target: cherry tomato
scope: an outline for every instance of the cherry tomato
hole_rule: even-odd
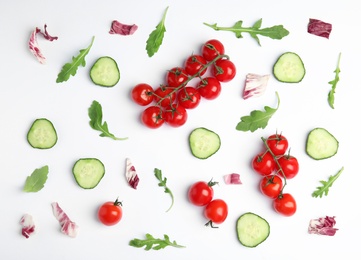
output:
[[[219,59],[221,60],[217,60],[212,68],[212,74],[221,82],[227,82],[231,80],[235,77],[236,73],[236,68],[233,62],[227,59]]]
[[[277,155],[282,155],[287,151],[288,147],[288,140],[283,135],[277,134],[273,134],[267,138],[266,143],[274,155],[279,156]]]
[[[98,217],[99,221],[105,225],[110,226],[117,224],[121,219],[123,214],[122,209],[122,203],[117,200],[114,202],[106,202],[99,207],[98,212]]]
[[[203,79],[197,84],[197,89],[202,97],[209,100],[212,100],[216,98],[220,95],[221,91],[221,84],[216,78],[212,77],[207,77]]]
[[[149,106],[151,107],[147,107],[143,112],[141,116],[141,120],[143,124],[150,128],[155,129],[160,127],[164,122],[163,113],[162,109],[158,106]]]
[[[258,173],[263,176],[269,175],[275,170],[276,164],[276,163],[272,155],[268,152],[263,152],[258,154],[253,158],[252,162],[252,166],[254,170]]]
[[[187,73],[183,68],[179,67],[175,67],[170,70],[167,73],[166,77],[167,85],[172,88],[176,88],[180,86],[185,83],[188,79],[188,77]]]
[[[161,85],[154,91],[154,101],[162,107],[166,107],[173,103],[175,101],[176,97],[176,93],[174,90],[174,88],[171,88],[167,86]]]
[[[185,62],[185,71],[191,76],[195,76],[198,72],[200,77],[201,76],[205,74],[207,69],[208,68],[204,68],[207,63],[207,62],[203,56],[194,54],[187,58],[187,59]]]
[[[199,206],[204,206],[208,204],[213,198],[214,193],[213,186],[217,183],[215,182],[209,181],[211,182],[198,181],[192,185],[191,186],[188,191],[188,198],[190,202],[194,205]]]
[[[187,109],[192,109],[198,106],[200,102],[201,98],[201,96],[199,92],[196,88],[187,86],[188,87],[183,88],[178,92],[177,97],[178,103]]]
[[[205,225],[211,225],[213,228],[212,224],[214,223],[216,224],[220,224],[222,223],[226,220],[228,213],[228,207],[225,201],[221,199],[215,199],[211,201],[211,202],[207,204],[204,210],[204,214],[207,219],[209,219],[209,222]]]
[[[224,55],[225,51],[223,44],[219,41],[215,39],[211,39],[204,44],[201,49],[202,56],[208,61],[212,61],[213,60],[219,55]]]
[[[278,162],[284,174],[287,179],[291,179],[295,177],[298,174],[299,170],[299,164],[297,158],[293,156],[289,155],[283,155],[282,157],[278,158]],[[282,173],[277,164],[278,174],[282,176],[284,175]]]
[[[288,193],[286,193],[279,195],[273,202],[273,206],[276,212],[277,212],[282,215],[286,216],[290,216],[294,215],[297,209],[296,201],[292,195]]]
[[[152,87],[148,84],[144,83],[139,83],[141,84],[138,84],[132,89],[131,96],[134,102],[138,104],[138,105],[145,106],[149,104],[153,101],[154,97],[153,92],[154,91]]]
[[[164,119],[170,126],[174,127],[178,127],[184,125],[187,120],[188,116],[187,112],[185,108],[178,104],[174,104],[172,105],[167,107],[164,111]]]
[[[276,175],[272,175],[274,176],[266,176],[262,178],[260,182],[259,187],[262,193],[263,194],[268,197],[274,199],[278,197],[282,189],[283,185],[282,179],[278,176]]]

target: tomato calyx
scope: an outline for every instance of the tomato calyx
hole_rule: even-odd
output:
[[[118,200],[120,198],[118,198],[114,201],[113,205],[116,206],[123,206],[122,202]]]
[[[205,226],[213,228],[220,228],[218,226],[214,226],[213,221],[209,220],[205,225]]]
[[[218,184],[219,184],[219,182],[213,181],[212,182],[213,178],[206,184],[210,187],[212,187]]]

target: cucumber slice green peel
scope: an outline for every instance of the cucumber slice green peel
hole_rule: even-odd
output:
[[[189,136],[189,143],[192,154],[196,157],[200,159],[204,159],[208,158],[214,154],[219,150],[221,145],[221,141],[219,135],[212,131],[208,129],[203,127],[199,127],[199,128],[194,129]]]
[[[116,62],[113,58],[107,56],[103,56],[98,59],[91,68],[90,73],[90,77],[94,84],[104,87],[111,87],[115,86],[118,82],[120,78],[120,74],[118,66]]]
[[[338,140],[328,131],[324,128],[318,127],[319,128],[315,128],[309,132],[306,143],[306,153],[312,158],[316,160],[320,160],[329,158],[333,156],[337,153],[339,145],[339,144]]]
[[[42,149],[48,149],[53,147],[57,142],[58,138],[57,133],[51,121],[45,118],[39,118],[34,121],[31,126],[27,134],[27,138],[28,142],[33,148]]]
[[[299,55],[293,52],[286,52],[281,55],[278,59],[274,65],[273,69],[273,73],[276,79],[281,82],[288,83],[297,83],[301,81],[304,77],[306,72],[303,61],[302,60]]]
[[[256,214],[248,212],[240,216],[237,221],[236,226],[237,236],[239,241],[243,246],[252,248],[256,247],[263,242],[269,237],[270,231],[270,226],[268,222],[263,218]]]
[[[73,175],[77,183],[81,188],[86,189],[92,189],[96,187],[99,183],[103,177],[105,173],[105,168],[103,164],[99,159],[93,158],[82,158],[75,162],[75,163],[72,170],[73,171]]]

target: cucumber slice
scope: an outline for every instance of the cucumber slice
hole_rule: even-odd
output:
[[[34,121],[31,126],[27,134],[27,138],[28,142],[33,148],[42,149],[48,149],[53,147],[57,142],[58,138],[57,133],[51,121],[45,118],[39,118]]]
[[[239,242],[246,247],[252,248],[256,247],[267,239],[270,233],[270,226],[268,222],[263,218],[251,212],[247,212],[239,217],[236,224],[236,229]]]
[[[96,187],[99,183],[103,177],[105,173],[105,168],[103,164],[99,159],[93,158],[82,158],[75,162],[75,163],[72,170],[73,172],[74,177],[79,186],[83,188],[84,189],[92,189]]]
[[[273,73],[276,79],[281,82],[290,83],[296,83],[301,82],[305,75],[305,68],[303,62],[298,54],[291,52],[286,52],[281,55],[278,59],[274,65],[273,69]]]
[[[106,56],[102,57],[100,57],[94,64],[91,68],[90,73],[90,77],[94,84],[105,87],[111,87],[115,86],[118,82],[120,78],[120,74],[118,66],[116,62],[113,58]]]
[[[338,140],[329,132],[326,129],[322,128],[315,128],[309,132],[306,143],[306,153],[312,158],[316,160],[320,160],[329,158],[333,156],[337,153],[339,144]]]
[[[196,157],[200,159],[204,159],[208,158],[214,154],[219,150],[221,145],[221,141],[219,135],[212,131],[206,128],[202,127],[193,130],[189,136],[189,143],[192,154]]]

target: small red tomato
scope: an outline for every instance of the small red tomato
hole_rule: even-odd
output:
[[[175,101],[176,97],[176,92],[174,89],[167,86],[161,85],[154,91],[154,98],[155,102],[162,107],[166,107],[173,103]]]
[[[258,154],[253,158],[252,163],[252,168],[258,173],[263,176],[269,175],[275,170],[276,164],[274,159],[272,155],[268,152],[263,152]]]
[[[211,39],[204,44],[201,49],[202,56],[208,61],[212,61],[213,60],[219,55],[224,55],[225,51],[223,44],[219,41],[215,39]]]
[[[183,125],[186,123],[188,116],[187,112],[185,108],[178,104],[174,104],[170,106],[169,106],[164,109],[164,119],[166,123],[173,127],[178,127]]]
[[[277,164],[278,174],[283,177],[283,174],[284,174],[287,179],[291,179],[295,177],[298,174],[299,170],[299,164],[297,158],[293,156],[289,155],[283,155],[282,157],[278,158],[278,162],[282,170],[282,172],[280,169]]]
[[[192,109],[198,106],[200,102],[201,98],[201,96],[199,92],[196,88],[187,86],[188,87],[183,88],[179,91],[177,95],[177,99],[180,105],[187,109]]]
[[[105,225],[110,226],[117,224],[121,219],[123,214],[122,209],[122,203],[117,200],[114,202],[109,201],[102,204],[98,210],[98,217],[99,221]]]
[[[158,106],[150,106],[146,108],[141,115],[141,120],[144,125],[152,129],[154,129],[158,128],[164,124],[163,112],[161,108]]]
[[[212,223],[219,224],[223,223],[226,219],[228,215],[228,207],[225,201],[221,199],[215,199],[208,203],[204,210],[204,213],[205,217],[210,221],[205,225],[211,225],[213,228]]]
[[[281,178],[280,177],[276,175],[271,175],[273,176],[266,176],[262,178],[260,182],[259,187],[262,193],[263,194],[268,197],[274,199],[278,197],[283,187],[283,183]]]
[[[188,76],[186,71],[183,68],[179,67],[175,67],[173,68],[167,72],[166,77],[167,85],[172,88],[176,88],[179,87],[183,84],[188,80]]]
[[[273,202],[273,206],[276,212],[282,215],[286,216],[290,216],[294,215],[297,209],[296,201],[292,195],[288,193],[286,193],[279,195]]]
[[[209,181],[211,182],[198,181],[192,185],[191,186],[188,191],[188,198],[190,202],[194,205],[199,206],[204,206],[208,204],[213,198],[214,193],[213,188],[213,186],[217,183],[215,182]]]
[[[221,91],[221,84],[216,78],[212,77],[206,77],[199,82],[197,86],[197,89],[202,97],[209,100],[212,100],[216,98],[220,95]]]
[[[205,65],[207,64],[207,62],[204,58],[203,56],[194,54],[187,58],[187,59],[185,62],[185,71],[191,76],[195,76],[198,72],[200,77],[201,76],[205,74],[207,69]]]
[[[219,59],[221,60],[217,60],[212,68],[212,74],[221,82],[226,82],[230,81],[235,77],[236,73],[236,68],[233,62],[227,59]]]
[[[141,84],[137,84],[132,90],[131,94],[133,101],[139,105],[144,106],[145,106],[149,104],[153,101],[154,97],[153,92],[154,91],[152,87],[148,84],[144,83],[139,83]]]
[[[278,134],[272,134],[274,135],[270,135],[266,140],[266,143],[274,155],[276,155],[276,156],[285,154],[288,148],[288,142],[287,138],[282,135]]]

